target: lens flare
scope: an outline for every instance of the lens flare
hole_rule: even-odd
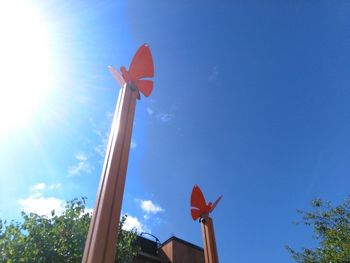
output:
[[[38,10],[23,1],[0,1],[0,30],[1,34],[0,49],[0,137],[16,128],[20,128],[28,124],[44,99],[51,84],[52,77],[50,68],[49,39],[44,20]]]

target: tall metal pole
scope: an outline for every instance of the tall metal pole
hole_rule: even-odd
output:
[[[212,218],[207,215],[201,219],[201,223],[202,235],[204,246],[204,253],[205,263],[218,263],[218,256],[215,237],[214,230],[214,228]]]
[[[211,218],[209,215],[215,208],[221,199],[222,195],[213,203],[209,202],[207,205],[203,194],[201,190],[198,185],[195,185],[192,190],[190,202],[191,206],[191,215],[193,220],[197,220],[201,223],[202,235],[204,246],[204,253],[205,263],[218,263],[218,256],[214,231],[213,223]]]
[[[102,172],[101,179],[94,210],[84,251],[82,263],[111,263],[115,261],[116,245],[120,215],[125,184],[126,173],[130,147],[136,100],[139,95],[139,91],[129,83],[124,85],[120,91],[112,126]]]

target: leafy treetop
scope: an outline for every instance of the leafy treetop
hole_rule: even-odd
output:
[[[67,202],[64,213],[57,215],[54,210],[51,213],[51,217],[41,216],[34,213],[26,213],[22,212],[23,222],[17,222],[13,221],[8,224],[4,221],[0,220],[0,262],[5,262],[9,263],[16,262],[35,262],[42,263],[61,262],[70,263],[81,262],[85,243],[91,218],[91,214],[86,211],[86,198],[78,199],[76,198],[71,201]],[[137,236],[136,231],[125,231],[122,228],[127,216],[123,216],[120,222],[117,246],[117,256],[115,262],[130,262],[137,253],[139,248],[134,244]]]
[[[299,252],[287,246],[287,250],[291,253],[292,258],[297,262],[302,263],[346,263],[350,262],[350,198],[347,198],[343,203],[335,207],[329,202],[325,202],[319,199],[313,201],[312,204],[313,210],[310,212],[298,211],[302,216],[302,222],[304,225],[312,227],[315,233],[314,238],[319,241],[319,245],[315,249],[303,248]]]

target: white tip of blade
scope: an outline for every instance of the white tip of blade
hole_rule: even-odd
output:
[[[115,78],[118,83],[121,87],[122,88],[124,87],[125,83],[125,81],[121,74],[113,67],[112,66],[108,66],[108,68],[113,77]]]

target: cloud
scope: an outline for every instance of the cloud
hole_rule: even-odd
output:
[[[219,73],[218,71],[218,67],[216,66],[214,66],[211,73],[208,78],[209,81],[211,82],[215,82],[218,78]]]
[[[79,175],[83,173],[91,173],[93,169],[93,168],[88,161],[88,159],[86,155],[82,153],[76,154],[75,159],[79,162],[76,164],[68,167],[68,175],[70,176],[74,176]]]
[[[86,213],[88,213],[92,215],[94,210],[93,208],[85,208],[84,211]]]
[[[159,206],[155,204],[150,200],[140,200],[140,206],[143,211],[147,214],[156,214],[165,210]]]
[[[49,197],[47,198],[43,197],[41,193],[35,193],[37,194],[30,195],[28,198],[24,199],[20,199],[18,202],[20,206],[21,210],[27,213],[36,213],[40,215],[44,215],[49,216],[51,215],[51,211],[54,210],[56,214],[62,214],[65,209],[65,201],[54,197]]]
[[[61,183],[57,183],[55,184],[51,184],[47,186],[47,189],[51,190],[60,188],[61,187]]]
[[[131,143],[130,147],[132,148],[130,149],[135,149],[137,147],[137,143],[136,142],[132,140]]]
[[[166,211],[163,208],[149,200],[134,199],[141,209],[143,213],[140,218],[128,215],[125,222],[123,226],[123,229],[127,230],[136,229],[138,233],[142,232],[146,232],[151,233],[150,225],[152,226],[159,225],[159,224],[164,221],[162,219],[158,217],[158,213]]]
[[[146,226],[145,226],[141,223],[137,217],[134,217],[130,215],[127,215],[126,220],[123,226],[123,229],[128,231],[132,230],[136,230],[139,233],[147,231],[145,232],[148,232],[149,231]]]
[[[99,137],[100,141],[100,142],[96,147],[95,145],[94,149],[103,159],[105,156],[105,154],[108,142],[109,137],[109,133],[107,132],[103,134],[102,133],[102,132],[98,130],[94,130],[95,134]]]
[[[164,123],[171,121],[175,116],[176,115],[172,113],[162,112],[159,110],[149,107],[147,107],[146,110],[148,114],[151,118],[155,118],[155,119]],[[170,107],[170,112],[173,112],[177,110],[177,107],[174,105]]]
[[[105,156],[106,150],[108,142],[109,137],[109,133],[105,133],[103,136],[100,131],[95,131],[95,132],[98,136],[100,140],[100,142],[96,147],[95,145],[94,149],[103,159]],[[130,145],[131,149],[135,149],[138,145],[136,141],[132,140]]]
[[[81,175],[79,174],[83,173],[91,173],[92,169],[89,163],[87,163],[82,161],[75,165],[71,166],[68,168],[68,172],[69,176]]]
[[[39,191],[45,189],[46,185],[45,183],[39,183],[31,187],[31,190],[34,191]]]
[[[148,108],[146,109],[148,114],[151,116],[152,116],[154,112],[150,107],[146,107]]]
[[[51,216],[51,210],[55,210],[56,214],[62,214],[65,209],[65,201],[54,197],[44,197],[42,192],[44,191],[53,190],[57,189],[61,187],[61,183],[48,184],[41,182],[30,187],[30,191],[33,193],[27,198],[18,200],[20,207],[21,211],[28,213],[36,213],[42,215]]]
[[[109,122],[112,122],[113,118],[115,113],[113,112],[108,112],[110,111],[106,112],[106,114],[105,115]]]
[[[30,187],[30,191],[33,192],[39,192],[45,190],[52,190],[57,189],[61,187],[61,183],[57,183],[51,184],[48,185],[42,182]]]
[[[114,114],[114,112],[109,112],[109,111],[105,113],[105,118],[104,118],[98,123],[97,123],[92,119],[89,120],[92,127],[92,131],[98,138],[99,139],[95,141],[98,141],[97,145],[93,146],[94,149],[102,159],[105,157],[105,153],[107,148],[109,138],[111,123],[112,125]]]
[[[157,115],[157,119],[158,119],[162,122],[168,122],[174,118],[174,114],[164,113],[160,113],[158,114]]]
[[[142,224],[138,218],[127,214],[126,221],[124,222],[123,229],[128,231],[132,230],[136,230],[138,233],[145,232],[149,232],[149,229],[143,224]],[[84,213],[88,213],[92,215],[94,210],[93,208],[85,208]]]
[[[82,161],[86,161],[87,159],[86,155],[82,153],[78,153],[75,157],[77,160]]]

